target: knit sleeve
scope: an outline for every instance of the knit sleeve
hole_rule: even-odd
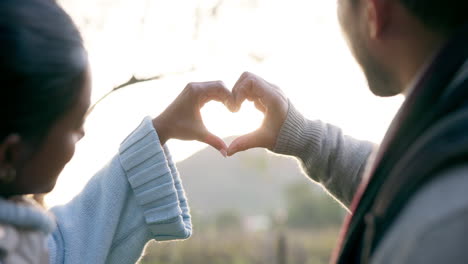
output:
[[[351,137],[343,135],[342,131],[338,127],[318,121],[307,120],[290,102],[287,117],[280,131],[276,145],[273,151],[279,154],[290,155],[298,158],[306,174],[315,181],[321,184],[333,195],[348,208],[362,179],[366,165],[368,159],[375,146],[370,142],[357,140]]]
[[[49,239],[50,263],[135,263],[140,256],[144,247],[149,240],[154,239],[162,241],[188,238],[192,233],[189,209],[180,178],[176,170],[173,162],[159,142],[158,134],[154,129],[150,118],[146,118],[142,123],[120,146],[119,154],[107,165],[89,181],[84,190],[68,204],[51,208],[57,219],[57,228]]]

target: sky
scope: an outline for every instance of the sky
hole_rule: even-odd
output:
[[[64,169],[53,192],[46,197],[46,203],[50,206],[66,203],[80,191],[91,177],[117,154],[120,142],[147,116],[156,117],[168,106],[189,82],[221,80],[230,88],[244,71],[250,71],[279,86],[299,111],[310,119],[319,119],[341,127],[345,133],[354,137],[379,143],[404,97],[380,98],[372,95],[360,69],[347,48],[336,18],[336,1],[300,0],[170,0],[61,0],[62,4],[80,28],[88,51],[93,79],[92,101],[96,101],[114,87],[128,80],[133,75],[140,77],[163,76],[159,80],[133,85],[111,95],[96,107],[85,123],[86,137],[78,144],[74,158]],[[205,125],[212,132],[221,137],[240,135],[254,130],[261,124],[263,115],[255,109],[251,103],[245,103],[239,113],[231,114],[222,104],[213,102],[208,104],[201,110]],[[175,160],[180,161],[189,157],[206,146],[202,143],[171,140],[168,144]]]

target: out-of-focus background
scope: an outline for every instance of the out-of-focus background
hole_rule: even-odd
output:
[[[90,177],[110,160],[117,152],[119,144],[140,122],[144,116],[157,116],[182,90],[188,82],[222,80],[231,87],[243,71],[251,71],[280,86],[299,110],[310,119],[321,119],[339,126],[348,134],[357,138],[380,142],[403,97],[385,99],[375,97],[369,92],[363,75],[347,49],[336,18],[336,1],[280,0],[59,0],[81,29],[89,55],[93,76],[93,102],[133,76],[137,78],[159,77],[153,81],[137,84],[115,92],[97,106],[86,122],[86,136],[78,145],[75,156],[63,172],[54,191],[46,197],[46,204],[50,206],[66,203],[82,189]],[[141,262],[145,264],[208,263],[242,264],[247,263],[327,263],[345,212],[323,189],[303,175],[296,160],[256,149],[225,159],[213,149],[197,142],[169,141],[169,146],[176,161],[184,182],[194,218],[194,235],[189,241],[170,243],[150,243]],[[245,103],[240,113],[231,115],[220,103],[209,103],[202,110],[204,121],[209,129],[229,142],[236,136],[253,130],[260,125],[263,116],[251,104]]]

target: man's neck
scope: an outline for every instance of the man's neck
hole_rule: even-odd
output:
[[[408,96],[428,69],[435,58],[447,41],[447,39],[439,35],[428,32],[421,32],[412,38],[409,38],[403,46],[400,46],[403,52],[399,54],[401,59],[395,61],[399,64],[396,69],[400,69],[399,76],[400,74],[400,82],[403,88],[401,93],[405,96]]]
[[[409,83],[410,84],[407,84],[402,92],[402,96],[408,97],[414,89],[415,85],[416,86],[427,71],[430,66],[433,62],[436,56],[440,50],[440,48],[433,51],[433,52],[419,68],[414,75]]]

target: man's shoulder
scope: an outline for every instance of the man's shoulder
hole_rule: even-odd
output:
[[[468,204],[467,190],[468,184],[468,163],[465,164],[449,168],[444,170],[430,182],[419,190],[408,203],[404,208],[396,223],[401,221],[401,224],[405,223],[409,223],[417,220],[430,225],[433,221],[438,222],[448,215],[456,214],[461,210],[468,210]],[[416,229],[425,227],[418,224],[419,227],[415,226]]]
[[[445,258],[441,251],[451,250],[451,255],[456,258],[458,246],[464,252],[468,239],[468,199],[466,192],[468,185],[468,163],[462,165],[443,170],[434,180],[422,188],[415,194],[404,208],[380,244],[373,258],[373,263],[409,263],[410,259],[413,263],[415,256],[422,257],[421,261],[432,254]],[[427,252],[424,256],[416,252]]]

